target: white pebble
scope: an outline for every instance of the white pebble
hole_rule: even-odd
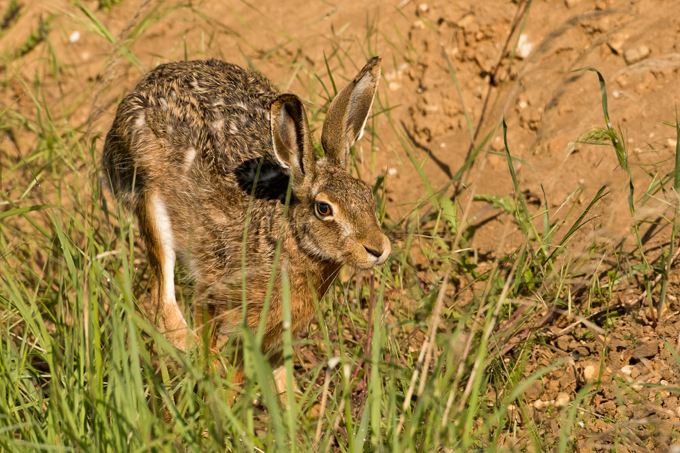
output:
[[[72,44],[76,42],[80,39],[81,35],[79,31],[75,31],[70,35],[69,40]]]
[[[526,34],[522,34],[519,38],[517,46],[517,54],[522,60],[528,57],[532,50],[534,45],[533,43],[528,42],[528,38]]]
[[[558,394],[554,404],[556,407],[560,407],[564,406],[568,404],[570,400],[570,398],[568,394],[564,392],[562,392]]]

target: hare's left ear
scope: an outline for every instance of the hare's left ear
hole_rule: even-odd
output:
[[[316,165],[314,155],[314,148],[310,138],[308,124],[304,106],[298,97],[292,94],[282,94],[271,104],[271,132],[274,155],[282,167],[290,173],[294,187],[299,186],[312,179],[315,172]]]
[[[374,57],[368,62],[351,82],[335,97],[330,106],[323,124],[321,142],[326,158],[341,168],[346,168],[350,147],[363,135],[364,127],[370,112],[380,77],[381,61],[380,57]]]

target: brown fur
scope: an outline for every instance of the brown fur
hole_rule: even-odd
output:
[[[187,325],[174,297],[174,255],[185,265],[195,280],[197,293],[196,322],[199,326],[207,317],[211,322],[213,347],[219,348],[242,321],[242,249],[244,226],[248,223],[245,264],[248,326],[257,330],[264,303],[278,239],[282,240],[282,251],[266,321],[263,351],[270,351],[280,345],[283,329],[281,269],[285,269],[290,280],[292,332],[305,330],[314,315],[313,299],[322,297],[342,264],[368,268],[384,262],[390,252],[389,241],[380,229],[370,186],[346,173],[349,148],[360,135],[372,104],[380,73],[380,60],[374,57],[335,99],[329,108],[321,139],[326,156],[315,158],[304,106],[294,94],[279,94],[265,76],[216,60],[183,62],[162,65],[147,74],[119,106],[104,148],[103,161],[107,183],[122,205],[136,214],[153,272],[151,306],[145,309],[173,345],[181,349],[187,348]],[[320,201],[332,206],[332,219],[321,216],[316,210]],[[283,218],[285,194],[290,180],[292,192],[287,219]],[[250,197],[257,168],[261,166],[254,197]]]

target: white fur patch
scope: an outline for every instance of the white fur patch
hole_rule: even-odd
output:
[[[135,122],[136,127],[138,128],[142,128],[145,124],[145,114],[142,110],[137,118]]]
[[[193,147],[189,147],[187,150],[184,161],[184,166],[186,170],[188,170],[192,164],[196,156],[196,149]]]
[[[161,97],[159,100],[162,108],[165,111],[169,110],[168,109],[168,104],[166,100],[164,100],[166,99]]]
[[[223,129],[224,125],[224,120],[222,119],[218,119],[220,120],[215,121],[212,126],[216,131],[220,131]]]
[[[174,249],[174,240],[171,225],[171,221],[168,215],[165,205],[159,196],[155,193],[151,202],[153,207],[154,219],[156,228],[159,234],[160,245],[163,252],[163,271],[164,281],[161,282],[161,287],[166,303],[171,301],[175,303],[174,271],[176,256]]]

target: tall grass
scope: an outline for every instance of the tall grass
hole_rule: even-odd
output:
[[[592,283],[588,298],[604,299],[597,274],[584,275],[571,241],[606,194],[603,187],[582,210],[575,202],[563,217],[551,218],[546,197],[537,209],[527,203],[514,167],[521,160],[512,154],[504,121],[476,144],[474,127],[469,120],[472,154],[450,183],[434,188],[409,137],[396,126],[388,93],[380,92],[368,133],[378,142],[377,118],[389,125],[426,189],[408,215],[395,219],[387,209],[385,189],[390,177],[379,177],[374,186],[380,218],[394,245],[389,263],[369,273],[345,269],[323,300],[315,301],[318,317],[301,339],[285,331],[283,351],[287,388],[293,389],[293,375],[300,381],[304,394],[296,398],[291,390],[283,403],[276,393],[269,359],[258,348],[263,333],[241,329],[247,382],[241,387],[230,386],[237,346],[230,343],[220,355],[220,368],[200,345],[185,355],[175,350],[140,313],[137,302],[146,296],[149,272],[133,220],[106,203],[99,180],[100,140],[93,140],[46,101],[40,79],[22,83],[37,115],[30,120],[15,106],[2,107],[1,126],[31,135],[35,145],[23,154],[11,146],[4,148],[0,221],[0,442],[3,451],[196,451],[345,451],[471,451],[570,450],[574,445],[574,427],[588,416],[584,407],[597,389],[586,385],[559,411],[560,433],[554,440],[540,435],[524,391],[566,363],[566,359],[528,373],[526,365],[536,338],[533,333],[551,319],[546,313],[571,313],[571,280],[576,274]],[[502,126],[508,171],[515,192],[504,197],[476,192],[483,161],[457,198],[452,199],[448,189],[468,172],[490,138]],[[502,217],[505,229],[492,263],[483,267],[473,248],[472,206],[480,202],[489,203]],[[345,64],[346,52],[335,52],[319,73],[293,62],[293,78],[307,76],[308,98],[316,99],[319,85],[325,94],[310,117],[316,131],[337,88],[333,71]],[[645,195],[631,205],[632,210],[663,190],[678,189],[677,173],[653,179]],[[112,42],[114,38],[92,12],[76,1],[93,30]],[[506,254],[506,238],[517,228],[524,237],[521,246]],[[363,51],[371,57],[377,32],[368,24]],[[666,283],[673,253],[671,249],[657,270]],[[126,46],[122,56],[142,70],[141,60]],[[189,283],[179,280],[187,308],[193,298]],[[601,134],[624,143],[607,118],[607,127]],[[290,319],[289,300],[284,296],[284,319]],[[453,65],[446,59],[454,83],[460,95]],[[677,204],[673,224],[673,240],[678,233]],[[612,140],[623,169],[625,155]],[[321,410],[318,418],[308,416],[316,403]],[[357,152],[353,150],[353,172],[358,175]],[[608,288],[625,281],[616,274]],[[581,141],[601,142],[593,133]]]

